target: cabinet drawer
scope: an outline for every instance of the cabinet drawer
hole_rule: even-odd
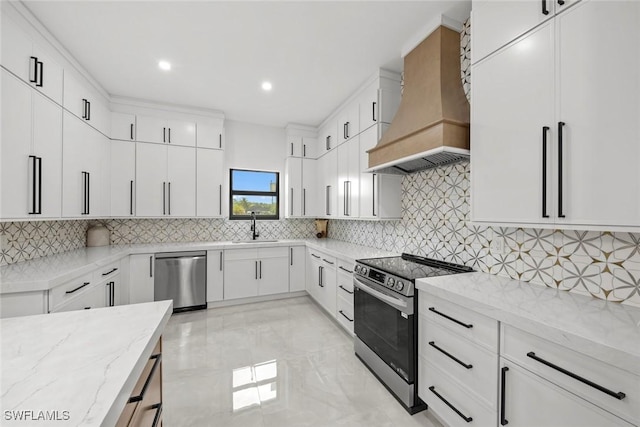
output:
[[[344,298],[346,301],[350,302],[351,306],[353,306],[353,280],[352,276],[346,276],[338,273],[338,285],[337,289],[338,297]]]
[[[119,274],[120,270],[120,261],[117,261],[106,266],[98,269],[94,272],[93,277],[93,281],[96,282],[109,279],[115,275]]]
[[[351,276],[353,273],[355,262],[348,260],[337,259],[338,267],[338,272],[346,276],[352,277]]]
[[[89,273],[70,281],[63,285],[54,288],[50,291],[49,298],[49,303],[50,311],[56,311],[57,307],[71,300],[89,287],[93,282],[93,273]]]
[[[425,316],[420,315],[419,324],[419,355],[442,370],[454,382],[476,395],[475,397],[490,408],[497,409],[497,387],[495,379],[497,378],[498,355],[463,338],[436,323],[428,321]]]
[[[338,295],[337,302],[336,317],[339,323],[353,335],[353,318],[354,320],[353,311],[353,302],[339,296]]]
[[[257,248],[255,249],[229,249],[224,251],[224,258],[226,261],[241,260],[252,260],[258,258],[258,252]]]
[[[567,348],[509,326],[502,325],[502,353],[503,357],[539,375],[565,389],[622,418],[626,419],[633,423],[637,423],[640,418],[640,377],[623,370]],[[619,399],[618,393],[624,393],[624,397]],[[584,382],[589,381],[591,385]]]
[[[106,307],[107,303],[106,296],[106,290],[103,284],[92,284],[92,285],[85,287],[70,299],[52,309],[51,312],[61,312]]]
[[[419,297],[419,313],[425,316],[429,320],[448,328],[452,331],[481,346],[486,348],[492,352],[497,352],[498,346],[498,322],[495,320],[474,312],[458,305],[430,295],[424,292],[420,292]]]
[[[258,249],[259,258],[285,258],[289,259],[289,247],[273,247],[271,248],[262,248]]]
[[[336,258],[329,255],[320,253],[322,264],[325,268],[335,270],[337,267],[337,260]]]
[[[449,377],[433,365],[420,356],[418,364],[418,396],[423,399],[431,410],[450,427],[463,426],[477,426],[481,427],[496,425],[497,411],[489,409],[477,401],[468,392],[451,381]]]

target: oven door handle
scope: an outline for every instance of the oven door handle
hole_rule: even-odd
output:
[[[355,277],[353,279],[354,286],[385,302],[390,305],[399,310],[405,312],[408,307],[408,305],[406,301],[387,295],[379,291],[374,289],[365,283]]]

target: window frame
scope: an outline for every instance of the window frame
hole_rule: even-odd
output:
[[[235,195],[244,196],[275,197],[276,199],[276,215],[256,215],[257,220],[280,220],[280,173],[277,171],[271,171],[235,168],[229,168],[229,220],[250,220],[252,215],[238,215],[233,213],[233,199]],[[239,190],[233,191],[233,171],[249,172],[272,173],[276,175],[276,191],[274,192],[253,191]]]

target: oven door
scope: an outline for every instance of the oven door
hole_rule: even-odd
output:
[[[354,276],[354,334],[373,351],[381,359],[408,383],[412,384],[415,378],[414,365],[415,350],[413,298],[403,299],[386,291],[382,287],[363,278]]]

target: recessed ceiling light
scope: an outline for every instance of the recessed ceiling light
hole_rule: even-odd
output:
[[[264,81],[261,86],[264,91],[271,91],[272,87],[272,84],[270,82],[266,81]]]
[[[162,60],[158,62],[158,64],[159,68],[165,71],[169,71],[171,68],[171,63],[167,61],[163,60]]]

